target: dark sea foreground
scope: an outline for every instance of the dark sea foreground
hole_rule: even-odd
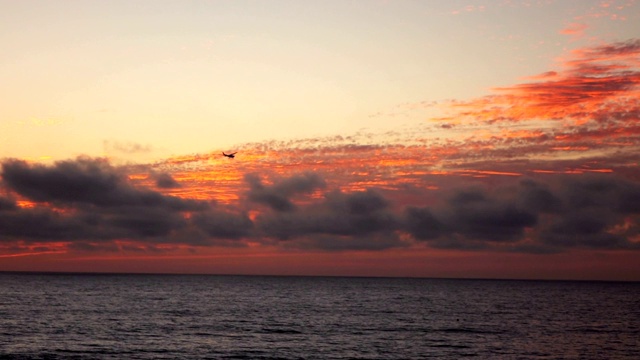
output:
[[[640,359],[640,283],[361,278],[229,276],[41,274],[0,273],[0,359],[405,359]]]

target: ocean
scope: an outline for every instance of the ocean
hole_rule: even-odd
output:
[[[465,359],[640,359],[640,283],[382,278],[173,275],[0,273],[0,358],[5,359]]]

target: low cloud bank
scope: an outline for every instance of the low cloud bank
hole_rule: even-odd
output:
[[[515,177],[499,184],[477,183],[473,186],[453,186],[434,195],[433,190],[422,199],[413,194],[411,205],[405,204],[406,194],[401,190],[387,191],[373,188],[348,192],[329,187],[320,173],[307,172],[267,180],[258,173],[247,174],[238,204],[221,206],[209,201],[179,198],[161,192],[181,185],[169,175],[150,172],[149,178],[155,179],[157,190],[133,185],[123,168],[113,166],[105,159],[79,158],[47,166],[11,159],[2,162],[0,206],[0,241],[9,244],[27,244],[66,243],[70,249],[91,250],[118,249],[110,245],[116,240],[144,244],[150,251],[163,244],[198,246],[246,246],[248,242],[276,244],[282,247],[331,251],[358,250],[381,250],[397,247],[408,247],[423,243],[438,248],[546,253],[563,251],[569,248],[620,249],[640,249],[640,184],[611,174],[553,175],[543,179]]]

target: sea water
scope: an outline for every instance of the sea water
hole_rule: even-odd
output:
[[[21,359],[464,359],[640,359],[640,283],[376,278],[233,276],[0,273],[0,358]]]

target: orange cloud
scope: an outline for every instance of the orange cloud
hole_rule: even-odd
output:
[[[564,70],[557,72],[548,72],[538,76],[541,81],[513,85],[508,87],[496,88],[497,94],[464,102],[456,102],[449,106],[456,114],[446,119],[466,118],[471,121],[493,122],[516,121],[524,121],[538,119],[563,121],[568,120],[600,120],[594,113],[602,112],[611,113],[624,104],[626,110],[625,115],[631,120],[637,120],[640,102],[640,39],[626,42],[589,48],[574,50],[570,59],[563,62]]]
[[[535,156],[548,159],[575,158],[575,152],[581,152],[583,158],[609,156],[617,152],[618,156],[640,151],[640,39],[577,49],[570,52],[570,57],[562,61],[560,70],[547,72],[527,79],[533,81],[494,89],[494,94],[467,101],[453,101],[448,106],[451,115],[436,120],[457,124],[456,129],[475,129],[458,148],[460,154],[467,154],[466,149],[473,149],[475,158],[489,156],[494,160]]]

